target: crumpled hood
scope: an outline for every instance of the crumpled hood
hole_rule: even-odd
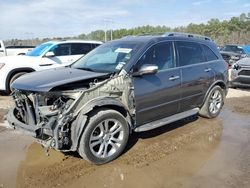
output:
[[[61,68],[57,68],[26,74],[15,80],[11,86],[12,88],[20,90],[30,91],[34,91],[47,92],[51,90],[56,87],[80,81],[101,77],[109,74],[107,73],[100,73],[87,71],[76,69],[65,67]]]

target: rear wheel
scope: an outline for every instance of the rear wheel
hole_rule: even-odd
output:
[[[224,100],[225,96],[224,92],[220,86],[216,86],[214,87],[213,87],[207,96],[205,102],[201,108],[199,112],[200,115],[207,118],[214,118],[218,116],[220,112],[222,107],[224,104]]]
[[[129,127],[127,122],[123,115],[118,112],[114,110],[108,109],[100,109],[92,113],[90,117],[86,128],[84,131],[82,136],[80,140],[78,151],[81,156],[92,163],[97,164],[103,164],[111,161],[118,157],[123,151],[126,146],[128,140],[129,134]]]
[[[11,84],[18,78],[23,75],[27,73],[28,72],[20,72],[15,74],[10,78],[10,79],[8,83],[6,93],[9,94],[14,91],[13,90],[11,87]]]

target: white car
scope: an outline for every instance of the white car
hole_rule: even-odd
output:
[[[44,43],[38,46],[34,49],[23,56],[16,56],[0,57],[0,90],[8,94],[12,91],[10,86],[13,81],[19,77],[26,73],[48,69],[60,66],[66,66],[74,62],[93,49],[103,43],[99,41],[89,41],[76,40],[72,41],[52,41]]]
[[[23,55],[32,50],[35,46],[8,46],[7,45],[7,48],[2,40],[0,40],[0,57],[3,56],[10,56]]]

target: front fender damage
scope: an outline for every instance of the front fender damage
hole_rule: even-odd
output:
[[[13,96],[15,103],[15,107],[8,117],[8,121],[15,127],[27,130],[31,129],[35,133],[35,137],[45,146],[54,148],[61,151],[73,151],[77,150],[78,142],[87,122],[89,112],[98,107],[118,107],[124,111],[130,125],[132,125],[135,117],[134,92],[131,76],[126,75],[116,75],[105,80],[98,82],[97,81],[90,83],[90,87],[71,91],[62,91],[42,93],[37,92],[17,91],[14,92]]]

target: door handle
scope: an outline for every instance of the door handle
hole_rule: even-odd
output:
[[[176,80],[180,78],[180,76],[173,76],[168,79],[171,81],[172,81]]]
[[[203,70],[206,72],[210,72],[211,70],[211,68],[207,68]]]

